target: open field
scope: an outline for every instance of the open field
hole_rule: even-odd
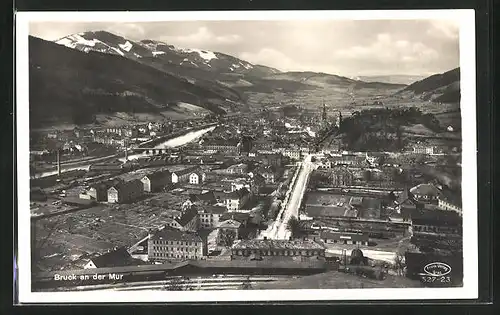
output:
[[[127,204],[110,206],[106,205],[101,205],[88,209],[81,210],[77,212],[40,220],[36,222],[36,229],[34,230],[36,241],[42,248],[38,248],[43,252],[43,256],[59,255],[62,262],[68,263],[79,254],[86,253],[100,253],[117,246],[130,246],[145,236],[150,228],[158,227],[165,224],[168,220],[163,214],[166,208],[171,209],[178,209],[184,201],[184,197],[164,193],[160,195],[155,195],[134,204]]]

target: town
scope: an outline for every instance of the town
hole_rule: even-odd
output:
[[[461,286],[462,276],[461,140],[453,137],[411,136],[398,123],[381,131],[368,130],[366,119],[376,117],[388,122],[418,117],[439,124],[414,108],[387,108],[379,104],[359,112],[343,112],[321,103],[315,110],[283,105],[233,115],[207,115],[193,119],[91,129],[77,128],[65,131],[31,132],[30,174],[31,178],[31,222],[33,286],[40,290],[58,289],[83,285],[97,288],[120,285],[137,288],[163,288],[168,290],[254,288],[269,288],[265,285],[326,274],[344,275],[359,287],[400,285],[404,287],[438,285],[439,281],[426,283],[422,268],[435,261],[446,263],[452,270],[440,283]],[[120,274],[110,283],[90,279],[54,282],[54,276],[86,274],[90,268],[104,274]],[[450,132],[458,126],[440,125],[442,129]]]

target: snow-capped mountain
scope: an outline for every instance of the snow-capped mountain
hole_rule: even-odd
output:
[[[136,43],[123,37],[104,31],[98,31],[94,32],[88,32],[69,35],[55,41],[58,44],[85,52],[95,51],[103,53],[112,54],[134,59],[140,58],[144,55],[149,56],[153,55],[151,51]]]
[[[217,83],[188,79],[178,71],[176,75],[141,61],[147,53],[154,59],[153,52],[134,42],[118,38],[115,42],[105,42],[100,38],[86,38],[79,34],[60,39],[58,44],[30,36],[29,40],[30,92],[30,110],[32,117],[30,124],[35,127],[53,126],[61,123],[68,124],[101,124],[169,118],[182,119],[201,113],[210,113],[221,114],[239,109],[244,104],[238,93]]]
[[[114,34],[104,31],[96,31],[69,35],[60,39],[55,41],[58,44],[85,52],[95,51],[97,52],[117,55],[136,60],[140,60],[144,63],[164,63],[189,68],[196,68],[203,70],[220,73],[226,73],[264,75],[279,73],[279,70],[272,68],[254,64],[226,54],[193,48],[182,48],[173,46],[161,41],[151,40],[144,40],[136,42]]]
[[[223,53],[206,50],[191,48],[184,48],[176,47],[160,41],[152,40],[142,40],[140,44],[152,50],[156,56],[160,56],[172,64],[192,68],[196,68],[209,71],[223,73],[266,75],[278,73],[281,71],[273,68],[260,65],[255,65],[247,61]]]

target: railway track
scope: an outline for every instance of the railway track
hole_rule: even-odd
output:
[[[214,277],[195,277],[191,278],[183,277],[171,277],[165,280],[147,281],[124,283],[110,283],[95,285],[78,286],[70,289],[59,289],[66,291],[92,291],[96,290],[115,291],[164,290],[174,290],[178,291],[183,290],[223,290],[240,289],[245,285],[251,287],[259,283],[293,279],[293,276],[251,276],[229,275],[221,275]],[[59,291],[56,287],[54,290]]]

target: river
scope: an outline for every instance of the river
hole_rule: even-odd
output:
[[[216,125],[208,128],[189,132],[183,135],[168,140],[155,146],[155,148],[173,148],[182,146],[194,141],[200,138],[205,134],[215,129]],[[74,166],[66,166],[62,165],[62,172],[65,172],[75,170],[88,170],[91,164],[96,162],[92,162],[90,163],[84,163],[80,165]],[[57,174],[57,170],[51,170],[39,174],[39,177],[44,177],[51,176]],[[128,160],[133,160],[146,155],[141,153],[142,154],[134,154],[128,156]],[[126,160],[122,157],[118,159],[123,162]],[[125,155],[123,153],[118,155]]]

